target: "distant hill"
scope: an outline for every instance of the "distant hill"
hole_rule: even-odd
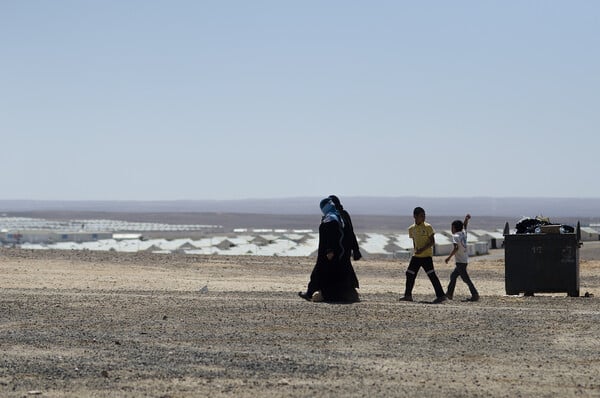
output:
[[[399,197],[341,197],[342,203],[354,215],[375,215],[410,216],[415,206],[423,206],[430,216],[461,216],[467,212],[480,216],[519,218],[525,216],[531,217],[542,215],[552,218],[561,217],[576,217],[588,219],[600,219],[600,198],[497,198],[479,197],[457,198]],[[182,212],[189,213],[231,213],[305,215],[318,214],[318,204],[321,198],[313,197],[299,197],[280,199],[209,200],[147,201],[47,201],[25,200],[0,200],[0,212],[60,211],[71,212],[85,211],[135,213],[167,212],[172,213]]]

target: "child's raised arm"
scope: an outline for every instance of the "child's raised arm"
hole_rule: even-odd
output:
[[[466,214],[463,224],[463,225],[466,230],[469,221],[471,217],[471,215],[470,214]]]

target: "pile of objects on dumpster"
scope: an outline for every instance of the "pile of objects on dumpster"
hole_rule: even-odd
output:
[[[571,226],[563,224],[555,224],[550,222],[549,218],[540,216],[536,216],[535,218],[530,218],[526,217],[517,222],[516,227],[516,234],[524,234],[543,233],[547,232],[558,233],[574,233],[575,229]]]

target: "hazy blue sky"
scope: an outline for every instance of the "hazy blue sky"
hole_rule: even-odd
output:
[[[600,197],[598,136],[600,124],[600,1],[505,1],[327,1],[253,1],[149,0],[48,1],[4,0],[0,2],[0,136],[2,171],[0,199],[227,199],[328,195],[353,196],[493,196]]]

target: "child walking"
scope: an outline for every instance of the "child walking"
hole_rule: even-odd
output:
[[[433,254],[433,247],[435,243],[434,236],[435,232],[433,228],[429,223],[425,222],[426,215],[424,209],[420,207],[416,207],[413,212],[415,223],[408,228],[409,237],[413,240],[414,254],[411,258],[406,274],[406,284],[404,297],[398,299],[401,301],[413,301],[412,292],[419,269],[423,267],[429,278],[434,288],[436,295],[436,299],[432,302],[436,304],[444,302],[447,299],[444,293],[443,288],[435,272],[432,258]]]
[[[450,281],[447,290],[446,295],[449,299],[453,299],[454,290],[458,276],[460,276],[467,285],[472,296],[465,301],[479,301],[479,295],[467,272],[468,259],[467,242],[467,226],[471,216],[467,214],[463,222],[456,220],[451,223],[452,236],[454,247],[452,251],[445,260],[446,265],[454,255],[455,257],[455,268],[450,276]]]

